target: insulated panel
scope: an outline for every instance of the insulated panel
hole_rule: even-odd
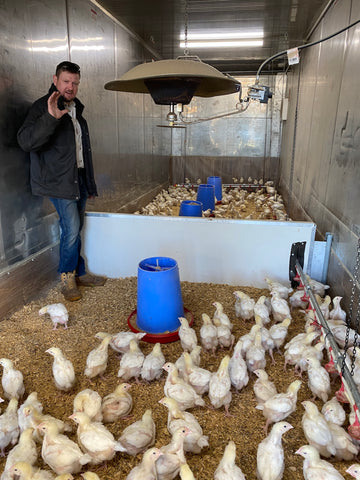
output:
[[[87,213],[85,223],[83,250],[89,269],[92,273],[106,275],[111,278],[137,276],[137,268],[140,261],[149,257],[160,256],[173,258],[178,262],[181,280],[185,281],[239,285],[246,285],[262,288],[266,287],[265,276],[284,282],[289,282],[289,259],[292,243],[306,241],[304,270],[306,271],[312,254],[316,225],[310,222],[288,222],[227,220],[184,217],[155,217],[136,215]]]

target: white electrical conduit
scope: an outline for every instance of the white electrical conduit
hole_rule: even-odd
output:
[[[250,102],[246,102],[246,106],[244,107],[244,103],[240,102],[239,102],[235,105],[236,109],[237,110],[229,112],[212,116],[213,117],[201,118],[197,119],[189,120],[180,113],[179,115],[180,121],[186,125],[188,125],[195,124],[216,119],[222,118],[233,115],[245,112],[246,111],[248,107]]]

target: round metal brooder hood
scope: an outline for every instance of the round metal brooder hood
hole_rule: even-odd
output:
[[[105,89],[118,91],[138,93],[149,93],[157,104],[166,105],[181,103],[185,105],[189,103],[193,96],[210,97],[234,93],[238,92],[241,86],[240,82],[232,77],[223,74],[213,67],[198,60],[180,58],[173,60],[162,60],[141,64],[133,68],[127,72],[118,80],[111,81],[105,84]]]

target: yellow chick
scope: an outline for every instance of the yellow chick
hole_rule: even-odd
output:
[[[102,403],[102,399],[98,392],[91,389],[84,389],[78,393],[75,397],[73,401],[73,413],[80,412],[84,413],[93,421],[102,421],[102,414],[101,409]]]
[[[97,376],[102,376],[105,371],[107,367],[108,357],[108,346],[111,340],[112,336],[107,334],[103,339],[98,347],[94,349],[88,354],[86,362],[86,367],[84,373],[89,379],[93,378]]]
[[[24,395],[25,389],[23,381],[23,377],[22,373],[18,370],[14,368],[13,362],[9,359],[5,358],[0,358],[0,364],[3,368],[2,382],[3,392],[4,397],[9,400],[13,397],[19,399]]]

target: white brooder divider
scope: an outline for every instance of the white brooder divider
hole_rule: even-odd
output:
[[[178,262],[181,281],[199,282],[251,286],[259,288],[266,288],[265,275],[282,282],[289,282],[289,260],[292,244],[296,242],[306,242],[304,265],[304,271],[308,272],[313,250],[316,226],[313,222],[290,222],[246,220],[226,220],[211,218],[151,216],[90,212],[86,214],[83,239],[83,251],[90,272],[114,278],[137,276],[138,264],[142,259],[155,256],[170,257]]]

